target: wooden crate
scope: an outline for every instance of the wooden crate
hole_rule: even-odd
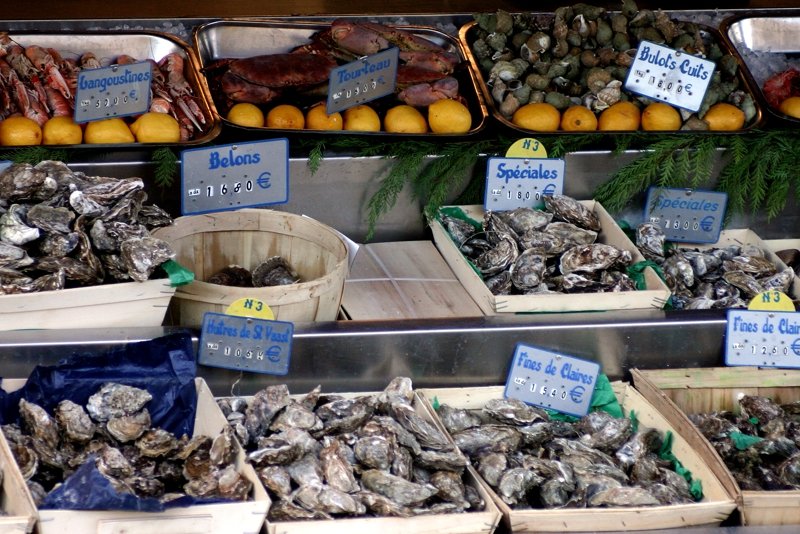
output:
[[[121,534],[131,532],[139,534],[205,534],[212,533],[227,534],[231,533],[254,534],[262,530],[267,512],[271,502],[251,465],[245,462],[245,452],[237,445],[236,467],[253,485],[251,500],[240,502],[231,502],[171,508],[163,512],[107,511],[37,510],[39,534],[63,534],[67,532],[95,532],[99,534]],[[203,378],[195,378],[198,397],[194,429],[195,434],[218,435],[228,424]],[[21,386],[24,380],[4,381],[3,387],[9,390]],[[31,498],[28,488],[24,485],[26,495]]]
[[[346,318],[353,320],[463,317],[481,317],[483,313],[430,241],[407,241],[403,242],[372,243],[360,246],[345,283],[342,301],[342,310]]]
[[[176,290],[170,283],[169,279],[155,279],[142,282],[130,282],[21,294],[0,295],[0,330],[37,329],[65,329],[152,326],[162,326],[170,301]]]
[[[621,382],[611,384],[626,415],[631,411],[635,411],[640,424],[664,432],[670,430],[674,433],[673,452],[694,477],[702,482],[704,497],[697,503],[662,506],[622,508],[541,509],[514,510],[505,503],[484,480],[480,479],[494,499],[503,514],[505,524],[510,532],[556,532],[589,531],[601,532],[662,529],[684,527],[718,525],[729,516],[736,506],[734,499],[729,495],[712,470],[707,467],[708,458],[704,452],[695,450],[657,409],[631,386]],[[419,394],[428,409],[435,415],[432,400],[458,408],[481,409],[489,400],[504,397],[504,385],[492,387],[420,389]],[[437,418],[438,425],[443,428],[441,421]]]
[[[2,471],[2,487],[0,487],[0,524],[0,532],[7,533],[26,533],[33,531],[36,515],[36,507],[29,492],[25,489],[26,485],[21,473],[17,466],[12,452],[4,435],[0,431],[0,471]]]
[[[521,312],[565,312],[652,308],[661,309],[669,297],[671,292],[651,267],[644,271],[646,290],[603,293],[548,294],[538,295],[493,295],[472,265],[460,251],[443,225],[437,220],[432,220],[430,224],[433,234],[433,239],[442,255],[461,282],[486,315]],[[612,245],[632,252],[634,262],[644,261],[644,257],[598,201],[580,201],[600,218],[601,231],[598,235],[597,242]],[[480,222],[483,218],[483,207],[479,205],[459,206],[471,218]]]
[[[780,404],[800,400],[800,371],[751,367],[723,367],[650,370],[631,370],[635,387],[663,413],[666,418],[682,432],[685,438],[709,460],[708,465],[725,485],[730,495],[736,498],[742,523],[746,525],[800,525],[800,491],[743,491],[735,481],[730,471],[709,441],[697,430],[688,418],[688,414],[705,413],[717,410],[736,410],[740,394],[767,396]]]

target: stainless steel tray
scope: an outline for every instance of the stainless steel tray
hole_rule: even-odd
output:
[[[748,16],[740,15],[725,19],[719,28],[722,34],[738,52],[749,70],[756,84],[755,94],[760,100],[762,105],[769,113],[769,121],[786,126],[796,127],[800,126],[800,120],[784,114],[778,109],[769,104],[763,90],[764,83],[769,77],[792,67],[800,69],[800,18],[795,10],[794,16],[782,11],[777,11],[767,16]]]
[[[122,31],[94,31],[90,32],[9,33],[10,38],[23,47],[35,45],[56,50],[66,59],[77,59],[86,52],[92,52],[103,66],[111,65],[117,57],[124,54],[139,60],[151,59],[157,62],[171,53],[178,53],[184,58],[184,75],[191,88],[206,121],[203,131],[190,140],[169,146],[179,146],[196,145],[211,141],[220,133],[221,129],[205,79],[200,73],[196,55],[189,45],[176,37],[166,33],[147,31],[126,32]],[[159,144],[150,144],[131,143],[127,144],[98,144],[65,145],[71,147],[103,147],[126,148],[148,146],[159,146]]]
[[[330,27],[329,23],[313,21],[227,19],[212,22],[196,27],[193,35],[194,46],[201,63],[201,71],[215,61],[228,58],[243,58],[259,55],[285,53],[296,47],[309,43],[315,33]],[[247,127],[235,125],[224,117],[226,106],[216,94],[211,81],[207,80],[222,123],[241,132],[253,132],[262,136],[268,134],[277,136],[356,135],[384,137],[459,138],[476,134],[485,127],[489,113],[477,86],[477,78],[465,58],[457,39],[434,28],[396,25],[395,27],[413,32],[459,55],[461,61],[452,75],[459,81],[459,92],[465,99],[472,116],[472,127],[466,134],[401,134],[382,132],[296,130],[260,127]],[[400,102],[391,95],[368,103],[382,116],[385,109]],[[286,103],[308,105],[313,101],[302,102],[279,99],[273,104]],[[271,105],[264,105],[265,111]],[[324,96],[316,100],[324,100]]]
[[[516,125],[501,113],[492,96],[491,89],[475,55],[472,50],[472,44],[476,41],[479,28],[477,22],[473,20],[461,26],[459,30],[459,38],[463,51],[478,79],[478,86],[483,96],[492,118],[504,127],[517,133],[529,134],[534,133],[538,136],[555,135],[579,135],[593,132],[574,132],[559,130],[555,132],[534,132]],[[761,102],[757,95],[758,89],[748,71],[744,62],[735,49],[719,33],[716,29],[698,24],[705,33],[714,38],[723,50],[731,54],[739,65],[736,76],[741,87],[753,97],[756,108],[755,116],[741,130],[725,132],[694,130],[690,133],[717,134],[731,134],[748,132],[761,126],[765,120]],[[648,132],[640,129],[637,133],[643,135],[658,134],[664,132]],[[614,131],[597,131],[598,134],[614,134]],[[544,20],[553,15],[543,14]]]

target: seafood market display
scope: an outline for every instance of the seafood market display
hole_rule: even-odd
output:
[[[781,266],[768,258],[765,250],[757,245],[739,244],[707,248],[694,248],[683,246],[665,247],[665,236],[658,225],[651,223],[642,223],[636,229],[636,243],[643,255],[661,266],[666,282],[672,293],[672,304],[675,309],[747,308],[749,300],[759,293],[768,290],[778,290],[791,296],[795,273],[791,267]]]
[[[633,261],[632,252],[612,245],[596,242],[601,229],[599,219],[594,212],[573,198],[562,195],[544,195],[545,209],[519,208],[509,211],[486,211],[480,229],[463,218],[441,214],[442,223],[461,252],[473,263],[487,286],[494,295],[516,294],[537,295],[541,294],[632,291],[636,289],[635,281],[624,271]]]
[[[758,108],[739,68],[738,58],[725,50],[720,41],[710,30],[696,23],[674,19],[662,10],[640,9],[633,0],[622,0],[620,11],[609,11],[602,7],[581,3],[560,7],[550,14],[496,12],[475,14],[475,22],[462,27],[461,37],[468,45],[474,64],[481,74],[486,98],[494,107],[497,118],[513,127],[537,131],[571,130],[736,130],[753,126],[759,119]],[[644,40],[715,62],[716,66],[709,87],[698,113],[692,113],[631,93],[623,87],[638,46]]]
[[[116,491],[142,497],[153,497],[165,502],[186,496],[242,501],[247,500],[253,484],[238,472],[234,463],[238,445],[231,431],[226,429],[217,436],[176,436],[164,429],[152,427],[147,405],[153,397],[145,390],[117,383],[107,383],[89,398],[85,406],[66,400],[59,402],[52,414],[36,404],[20,399],[20,424],[12,423],[3,425],[2,430],[9,443],[17,463],[37,504],[86,462],[93,462],[102,476],[109,480]]]
[[[74,46],[66,34],[60,48],[30,44],[22,47],[8,32],[0,32],[0,139],[0,144],[7,145],[117,144],[139,142],[177,143],[202,138],[212,127],[210,118],[203,108],[197,91],[189,81],[188,70],[194,67],[180,52],[170,52],[157,60],[144,57],[136,58],[121,52],[110,58],[95,50],[84,50],[79,53],[65,50]],[[82,126],[72,122],[79,74],[83,70],[100,68],[111,64],[124,65],[147,60],[151,63],[150,106],[145,114],[123,119],[118,117],[93,121]],[[124,40],[119,40],[119,48],[124,50]]]
[[[202,70],[206,73],[217,108],[228,121],[241,126],[285,129],[375,131],[395,133],[465,133],[476,127],[465,91],[464,81],[471,81],[466,63],[462,62],[455,39],[450,43],[447,35],[424,29],[410,29],[364,20],[335,19],[328,25],[320,26],[308,37],[300,37],[303,26],[280,25],[249,28],[278,35],[282,32],[298,32],[293,45],[288,45],[286,36],[270,39],[287,45],[274,47],[271,53],[245,57],[216,57],[206,61]],[[331,72],[337,67],[393,47],[399,48],[395,93],[328,115],[325,106]],[[202,33],[224,32],[224,26],[212,26]],[[365,68],[377,69],[381,64],[366,64]]]
[[[774,75],[765,81],[762,89],[766,99],[770,106],[795,119],[800,119],[800,69],[793,67],[787,69]]]
[[[13,164],[0,173],[0,294],[24,293],[120,282],[145,281],[155,274],[161,264],[175,256],[169,244],[150,235],[151,229],[172,224],[172,219],[165,211],[153,204],[145,204],[147,197],[142,179],[93,176],[71,170],[64,162],[44,161],[35,165],[24,163]]]
[[[708,413],[688,414],[689,418],[716,449],[743,491],[800,490],[800,410],[800,402],[779,404],[767,397],[755,395],[742,395],[738,400],[737,411],[717,411]]]
[[[515,510],[531,509],[621,507],[642,507],[692,503],[696,501],[688,480],[674,470],[671,462],[658,456],[665,436],[659,431],[639,424],[637,429],[630,418],[617,418],[603,411],[594,411],[573,422],[552,419],[546,411],[510,397],[488,400],[481,409],[463,409],[441,403],[437,411],[439,418],[461,451],[468,455],[478,472],[504,503]]]
[[[213,274],[206,282],[215,284],[242,287],[263,287],[294,284],[301,281],[297,274],[281,256],[272,256],[259,264],[251,271],[239,265],[230,265]]]
[[[248,401],[242,398],[219,399],[218,403],[226,415],[235,434],[248,451],[248,460],[254,467],[273,500],[267,521],[284,521],[379,516],[408,517],[433,514],[445,514],[484,510],[485,503],[475,487],[463,481],[468,460],[429,419],[416,411],[411,379],[397,376],[381,393],[356,396],[323,395],[319,386],[300,398],[292,398],[286,385],[267,386]]]

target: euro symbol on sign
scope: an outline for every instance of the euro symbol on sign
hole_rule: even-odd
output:
[[[585,392],[585,388],[581,385],[577,385],[569,393],[571,400],[575,403],[580,403]]]
[[[794,340],[791,346],[792,351],[797,355],[800,356],[800,339],[795,339],[797,340]]]
[[[271,173],[267,171],[262,173],[257,179],[256,182],[258,186],[264,189],[267,189],[271,187],[270,179],[271,177]]]
[[[712,231],[711,230],[715,219],[714,217],[709,215],[702,219],[700,223],[701,229],[706,232]]]
[[[133,99],[136,99],[137,97],[137,93],[135,89],[129,92],[129,96]]]
[[[551,196],[555,194],[556,190],[556,188],[555,184],[548,184],[543,190],[543,195],[547,195]]]

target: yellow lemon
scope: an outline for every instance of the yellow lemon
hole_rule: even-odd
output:
[[[427,120],[432,132],[437,133],[465,133],[470,130],[472,123],[472,117],[468,108],[462,103],[456,100],[450,99],[439,99],[428,106]]]
[[[528,103],[518,108],[514,113],[512,117],[512,123],[526,129],[536,131],[554,131],[558,130],[561,120],[561,115],[558,109],[549,103],[541,102],[537,103]]]
[[[5,146],[39,145],[42,141],[42,130],[38,123],[31,119],[21,116],[13,116],[5,119],[0,122],[0,145]]]
[[[50,119],[46,122],[42,129],[42,144],[47,145],[58,145],[81,144],[83,136],[83,130],[79,124],[75,123],[71,116],[58,116]]]
[[[732,131],[741,129],[743,127],[745,120],[744,112],[736,106],[728,103],[718,103],[711,106],[702,118],[709,126],[709,130],[716,131]]]
[[[265,119],[262,110],[254,104],[250,103],[237,103],[231,107],[226,118],[231,122],[239,126],[252,127],[263,127]]]
[[[131,143],[135,142],[135,137],[124,120],[118,117],[88,122],[84,132],[84,142],[88,144],[102,144],[111,143],[115,144],[124,143]]]
[[[428,132],[428,125],[426,119],[419,110],[412,106],[406,104],[403,104],[392,107],[387,111],[383,122],[385,131],[392,133],[411,133],[416,134]]]
[[[680,114],[677,109],[663,102],[657,102],[647,105],[641,114],[641,126],[643,130],[650,131],[672,131],[679,130],[682,124],[682,120]]]
[[[305,118],[302,111],[296,106],[289,104],[281,104],[272,108],[267,114],[265,125],[269,128],[292,129],[304,129],[305,125]]]
[[[598,119],[594,112],[582,105],[572,105],[563,112],[560,125],[562,130],[567,131],[593,131],[597,129],[598,125]]]
[[[366,105],[358,105],[345,110],[343,116],[343,130],[378,132],[381,128],[381,123],[380,118],[373,108]]]
[[[329,115],[327,113],[326,106],[323,102],[312,107],[306,112],[305,122],[306,128],[312,130],[343,130],[343,119],[341,113],[335,112]]]
[[[638,107],[634,104],[628,101],[621,101],[612,105],[601,112],[598,121],[598,129],[605,131],[634,131],[639,129],[641,118],[641,113]]]
[[[130,129],[139,143],[174,143],[181,140],[180,126],[177,120],[169,114],[154,112],[148,112],[141,115],[130,125]]]
[[[782,101],[779,108],[781,112],[791,117],[796,118],[800,118],[800,96],[794,96],[786,98]]]

